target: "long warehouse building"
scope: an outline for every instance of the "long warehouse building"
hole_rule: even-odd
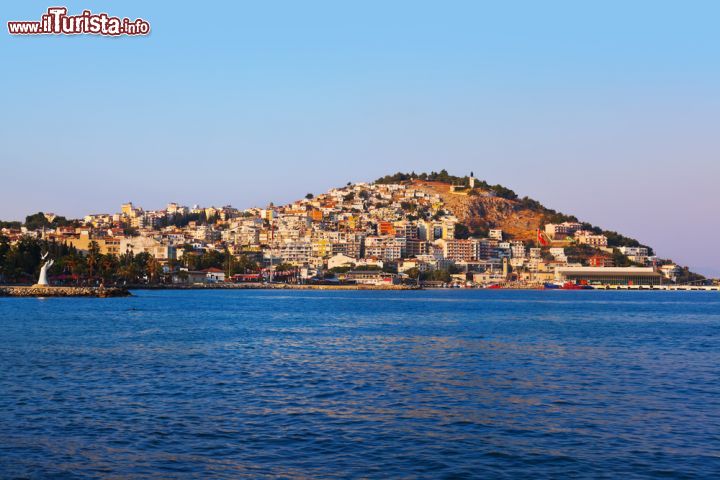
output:
[[[555,274],[556,281],[563,282],[572,282],[581,284],[598,285],[660,285],[662,276],[651,267],[556,267]]]

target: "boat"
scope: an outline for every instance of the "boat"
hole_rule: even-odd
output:
[[[594,289],[594,287],[585,283],[581,284],[576,283],[572,282],[565,282],[562,286],[561,288],[567,290],[590,290]]]
[[[561,288],[561,286],[557,284],[548,282],[547,282],[543,284],[543,288],[546,289],[557,289]]]

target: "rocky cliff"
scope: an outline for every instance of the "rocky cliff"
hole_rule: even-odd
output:
[[[440,195],[443,202],[456,217],[472,231],[482,231],[493,228],[500,228],[509,238],[528,241],[536,239],[536,230],[542,227],[546,214],[541,208],[527,208],[522,201],[508,199],[494,196],[492,191],[480,188],[463,190],[454,193],[448,183],[413,180],[414,185],[424,191]]]

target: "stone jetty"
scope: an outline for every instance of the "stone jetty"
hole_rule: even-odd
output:
[[[61,286],[45,286],[35,285],[33,286],[0,286],[0,297],[96,297],[100,298],[115,297],[122,297],[131,295],[127,289],[116,287],[83,287]]]

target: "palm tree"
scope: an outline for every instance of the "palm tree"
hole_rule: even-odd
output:
[[[155,283],[159,277],[162,272],[162,267],[160,263],[153,255],[148,260],[146,266],[146,272],[151,283]]]
[[[101,274],[104,281],[109,280],[111,276],[114,272],[117,264],[115,256],[109,254],[101,257],[100,264]]]
[[[87,269],[86,259],[81,254],[73,253],[67,257],[66,266],[70,271],[72,275],[76,277],[76,283],[79,284]]]
[[[119,268],[118,273],[119,277],[125,281],[131,283],[137,279],[137,269],[136,265],[131,263],[131,264],[124,265]]]
[[[100,249],[98,243],[92,240],[89,245],[88,255],[87,256],[86,261],[88,269],[88,274],[91,279],[94,276],[95,270],[99,262],[100,253]]]

